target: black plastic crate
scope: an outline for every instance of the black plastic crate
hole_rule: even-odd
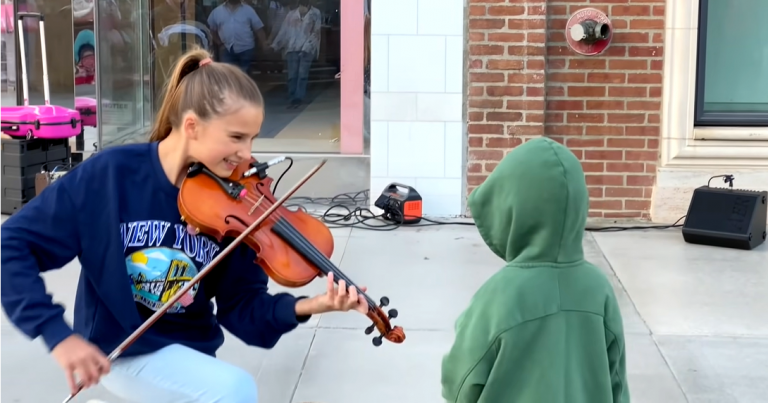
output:
[[[69,139],[34,139],[2,139],[2,162],[3,168],[8,166],[15,167],[25,167],[40,164],[51,161],[57,161],[71,158],[71,151],[69,143]]]
[[[46,152],[46,161],[55,161],[64,159],[69,160],[71,157],[71,149],[67,143],[64,147],[57,146],[49,148]]]
[[[0,199],[0,209],[2,214],[7,214],[12,215],[20,209],[35,196],[35,188],[33,187],[26,189],[12,189],[4,187],[2,189],[2,196]]]
[[[47,160],[47,149],[45,140],[35,138],[31,139],[10,139],[2,138],[2,163],[4,167],[8,166],[23,167],[43,163]]]

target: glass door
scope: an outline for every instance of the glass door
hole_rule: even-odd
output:
[[[97,0],[95,27],[97,45],[96,64],[96,93],[98,102],[98,127],[100,148],[105,148],[115,145],[146,141],[148,127],[152,118],[148,112],[151,108],[151,98],[149,70],[149,50],[147,44],[146,0]]]

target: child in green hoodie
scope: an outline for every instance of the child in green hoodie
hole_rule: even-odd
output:
[[[589,198],[581,163],[567,148],[548,138],[542,137],[526,142],[508,154],[483,184],[471,193],[468,204],[480,234],[490,249],[507,262],[505,266],[488,280],[475,294],[469,306],[458,319],[454,344],[442,361],[442,395],[450,403],[626,403],[630,401],[626,372],[626,354],[622,318],[613,289],[605,274],[584,259],[582,240],[588,212]]]

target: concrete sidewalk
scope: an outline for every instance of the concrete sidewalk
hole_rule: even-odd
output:
[[[261,403],[317,402],[322,403],[440,403],[440,362],[453,340],[453,324],[477,288],[503,264],[487,248],[473,226],[442,226],[419,228],[404,228],[388,232],[334,229],[337,245],[333,260],[355,283],[368,286],[373,300],[386,295],[400,314],[392,323],[404,327],[408,339],[401,346],[386,342],[376,349],[362,330],[370,324],[364,316],[352,313],[322,315],[288,335],[270,352],[247,347],[229,335],[219,357],[247,369],[259,382]],[[636,403],[671,403],[686,402],[749,403],[768,402],[768,244],[750,252],[684,244],[679,229],[587,234],[584,243],[588,259],[603,268],[610,277],[620,298],[628,341],[628,363],[632,400]],[[59,402],[68,394],[65,379],[40,342],[29,342],[2,317],[2,402],[28,403]],[[54,298],[72,307],[78,272],[76,262],[45,277]],[[120,402],[98,387],[77,397],[77,403],[96,397],[115,403]],[[323,290],[322,280],[292,292],[313,295]]]

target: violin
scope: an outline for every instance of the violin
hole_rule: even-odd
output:
[[[364,332],[369,336],[376,328],[381,335],[373,337],[373,346],[380,346],[383,339],[396,343],[402,343],[406,337],[401,327],[393,327],[389,320],[398,317],[397,309],[391,309],[386,313],[381,309],[389,305],[388,297],[381,297],[379,306],[330,260],[334,249],[334,239],[328,227],[318,219],[301,210],[293,211],[280,205],[264,222],[246,236],[243,242],[256,251],[257,262],[275,282],[287,287],[301,287],[320,277],[333,273],[335,281],[344,280],[349,288],[354,286],[365,299],[369,307],[366,316],[373,322]],[[181,185],[178,201],[178,207],[184,221],[195,228],[196,233],[200,232],[216,238],[220,243],[224,237],[236,237],[246,232],[250,224],[277,201],[271,190],[273,179],[265,174],[268,164],[253,160],[242,163],[227,180],[217,176],[202,164],[193,164]]]
[[[325,164],[326,159],[309,172],[282,197],[277,201],[269,188],[274,180],[266,175],[266,169],[274,163],[261,163],[253,159],[240,165],[229,178],[220,178],[200,163],[190,167],[181,187],[177,203],[183,220],[194,227],[196,233],[203,232],[221,242],[226,235],[237,237],[193,278],[106,357],[111,363],[131,346],[139,337],[198,283],[227,255],[243,241],[257,252],[257,262],[274,281],[287,287],[302,287],[318,277],[333,273],[335,281],[344,280],[349,287],[355,286],[368,304],[367,317],[374,323],[364,330],[367,336],[377,329],[380,335],[373,338],[373,346],[380,346],[383,339],[399,344],[406,340],[402,327],[391,325],[389,319],[397,318],[397,310],[391,308],[386,315],[382,309],[390,303],[388,297],[382,297],[379,306],[330,261],[334,245],[333,237],[329,229],[318,219],[300,210],[292,211],[282,206],[305,182]],[[81,384],[77,393],[70,394],[62,403],[68,403],[83,389]]]

